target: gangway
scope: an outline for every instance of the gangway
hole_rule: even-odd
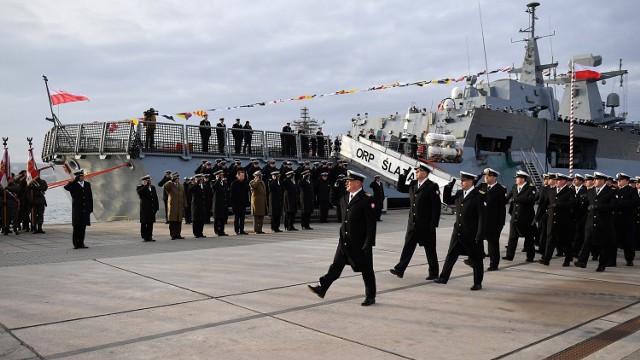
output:
[[[397,184],[398,178],[406,169],[411,169],[406,181],[408,182],[415,179],[415,172],[414,168],[420,163],[415,159],[383,146],[371,140],[361,137],[357,139],[346,136],[342,136],[339,155],[342,159],[348,161],[354,166],[362,169],[367,172],[380,175],[382,180],[394,186]],[[452,180],[453,176],[434,165],[430,163],[424,163],[431,169],[430,180],[436,183],[441,189]],[[454,189],[458,189],[458,182],[454,185]]]

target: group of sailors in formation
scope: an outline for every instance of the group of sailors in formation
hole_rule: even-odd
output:
[[[311,215],[315,209],[319,209],[319,222],[324,223],[328,222],[328,212],[331,207],[330,192],[333,186],[342,194],[345,190],[344,179],[347,163],[340,160],[336,164],[326,160],[316,162],[304,161],[295,170],[291,161],[283,161],[280,167],[276,167],[276,160],[271,160],[262,168],[258,159],[252,159],[248,165],[242,167],[241,160],[235,160],[228,166],[225,160],[219,159],[214,162],[203,160],[195,171],[195,176],[183,178],[181,183],[179,174],[167,170],[157,185],[163,189],[162,201],[165,207],[166,219],[172,240],[182,239],[182,223],[191,224],[193,233],[196,238],[205,238],[204,225],[213,222],[214,233],[219,236],[227,236],[225,229],[229,216],[229,209],[233,215],[234,233],[238,235],[246,235],[245,226],[246,209],[249,208],[253,218],[253,233],[263,234],[263,218],[269,214],[271,231],[275,233],[283,231],[298,231],[295,225],[297,212],[300,212],[300,225],[303,230],[314,230],[311,226]],[[137,188],[137,192],[140,197],[140,210],[141,236],[144,241],[153,241],[153,226],[160,203],[155,188],[151,183],[151,177],[148,175],[141,178],[141,183]],[[378,176],[372,184],[380,210],[384,199],[384,189]],[[376,218],[380,219],[381,211],[376,211]],[[341,211],[338,207],[338,219]]]
[[[39,172],[36,176],[29,180],[25,169],[16,174],[9,174],[6,185],[0,185],[1,193],[2,208],[0,211],[0,221],[2,233],[8,236],[12,231],[16,236],[22,232],[31,232],[34,234],[45,233],[42,228],[45,208],[47,206],[45,194],[48,186],[46,181],[39,176]]]

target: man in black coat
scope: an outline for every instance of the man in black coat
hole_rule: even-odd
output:
[[[320,213],[319,223],[328,223],[328,212],[330,204],[330,198],[331,184],[328,179],[328,172],[322,172],[319,179],[315,183],[314,189],[314,193],[316,197],[316,201],[318,205]]]
[[[212,182],[211,186],[213,190],[212,210],[214,219],[214,232],[219,236],[229,236],[225,232],[225,228],[228,218],[229,186],[224,176],[223,170],[218,170],[215,174],[216,178],[214,182]]]
[[[244,137],[243,154],[247,154],[251,155],[252,153],[252,139],[253,135],[252,126],[251,126],[249,121],[246,121],[244,126],[243,127],[244,131],[243,135]]]
[[[307,230],[314,230],[310,226],[310,222],[311,214],[313,211],[314,205],[313,207],[314,201],[313,186],[310,181],[310,174],[309,170],[305,170],[301,173],[302,177],[298,183],[299,194],[301,214],[301,225],[302,229]]]
[[[149,174],[141,178],[142,184],[137,186],[136,190],[140,199],[140,212],[141,236],[144,242],[151,242],[155,241],[153,238],[153,225],[156,220],[155,216],[159,208],[158,198],[155,186],[151,185],[151,178]]]
[[[416,179],[411,181],[407,186],[406,181],[410,168],[399,176],[396,188],[399,192],[409,193],[410,208],[404,246],[399,261],[389,272],[402,278],[418,244],[424,247],[428,263],[428,273],[427,280],[432,280],[438,277],[439,267],[436,249],[436,229],[439,223],[441,208],[440,193],[438,185],[427,178],[431,170],[424,164],[420,163],[415,169]]]
[[[275,170],[270,173],[272,178],[269,182],[268,190],[268,206],[269,214],[271,218],[271,230],[276,233],[281,232],[280,228],[281,218],[283,210],[283,198],[282,183],[280,180],[280,170]]]
[[[220,118],[219,122],[216,126],[216,134],[217,138],[218,152],[224,154],[225,152],[225,148],[226,144],[225,140],[226,126],[224,123],[224,118]]]
[[[316,155],[321,158],[325,157],[325,143],[326,143],[323,132],[321,126],[316,133],[316,142],[317,144]]]
[[[537,224],[536,231],[536,244],[538,247],[538,253],[543,255],[546,248],[547,236],[547,229],[548,213],[547,209],[548,203],[548,196],[555,188],[555,174],[543,174],[544,182],[538,194],[536,201],[538,204],[537,210],[535,216],[535,223]]]
[[[209,120],[208,119],[208,115],[204,114],[203,118],[200,122],[200,125],[199,129],[201,137],[201,140],[202,152],[207,153],[209,150],[209,141],[211,134],[211,124]]]
[[[243,131],[238,129],[243,129],[243,127],[240,123],[240,118],[236,118],[236,123],[232,125],[232,130],[231,130],[234,141],[234,146],[235,154],[240,154],[240,153],[242,149],[242,143],[244,136],[244,135]]]
[[[618,181],[618,188],[616,191],[616,206],[614,220],[616,232],[615,237],[617,242],[623,249],[627,266],[633,266],[633,261],[635,257],[635,214],[637,206],[640,201],[637,190],[633,187],[629,186],[630,176],[619,172],[616,176]],[[609,262],[608,266],[612,266],[616,264],[616,258],[615,254],[612,258],[608,258]]]
[[[184,211],[184,218],[185,224],[192,224],[192,214],[191,210],[192,198],[190,191],[190,187],[193,183],[191,177],[184,177],[182,185],[183,187],[186,199]]]
[[[575,192],[568,186],[568,182],[572,180],[570,177],[564,174],[558,173],[556,176],[556,186],[555,190],[551,190],[547,197],[548,201],[546,204],[548,212],[547,229],[547,242],[543,257],[538,261],[542,264],[548,266],[555,250],[556,246],[563,251],[565,258],[563,264],[564,268],[570,266],[573,259],[573,251],[572,247],[573,237],[573,231],[572,226],[574,222],[573,213],[577,203],[575,196]]]
[[[74,249],[84,248],[88,248],[84,243],[86,228],[86,226],[90,226],[90,216],[93,211],[93,202],[91,186],[89,182],[84,180],[84,170],[80,169],[74,173],[75,178],[64,186],[65,190],[69,191],[72,198],[72,220],[73,232],[72,237]]]
[[[473,265],[474,285],[469,289],[478,290],[482,288],[483,270],[483,239],[486,235],[486,228],[487,204],[484,191],[474,188],[475,174],[460,171],[461,189],[452,197],[452,190],[455,180],[446,185],[443,194],[443,201],[450,205],[455,204],[455,210],[456,218],[447,255],[440,276],[433,282],[444,284],[448,282],[452,269],[460,254],[467,253]]]
[[[575,174],[573,182],[573,188],[576,198],[576,207],[574,217],[574,226],[573,247],[576,257],[582,247],[584,240],[584,233],[588,210],[588,202],[587,187],[584,185],[585,177],[579,174]]]
[[[377,221],[381,221],[381,217],[384,200],[385,196],[383,183],[382,185],[381,180],[381,175],[374,175],[374,181],[369,185],[373,192],[373,197],[375,202],[376,208]]]
[[[617,250],[614,236],[615,191],[610,187],[606,185],[607,175],[599,172],[594,172],[594,187],[588,190],[588,203],[589,201],[587,220],[585,227],[585,239],[577,261],[573,263],[577,267],[585,268],[588,261],[592,246],[600,246],[602,251],[599,260],[599,264],[596,270],[598,272],[603,272],[608,264],[609,254],[615,254]]]
[[[527,182],[529,174],[520,170],[515,174],[515,183],[507,197],[507,201],[510,201],[509,212],[511,218],[510,223],[509,236],[506,254],[502,259],[510,261],[514,259],[519,237],[525,237],[524,246],[526,254],[526,261],[532,263],[535,255],[534,236],[536,229],[534,225],[534,219],[535,215],[534,208],[537,193],[535,185]]]
[[[238,170],[236,174],[236,179],[231,183],[230,190],[230,199],[232,211],[234,215],[234,232],[238,235],[248,235],[248,233],[244,230],[246,210],[250,203],[249,200],[249,188],[248,184],[245,180],[246,176],[244,170]]]
[[[334,256],[333,262],[327,273],[319,279],[320,284],[316,286],[307,285],[310,290],[322,299],[333,282],[339,278],[345,266],[349,264],[355,272],[361,272],[364,281],[366,298],[361,305],[368,306],[375,303],[376,291],[375,275],[373,265],[372,247],[375,246],[376,228],[375,211],[375,204],[372,197],[364,192],[362,186],[365,176],[350,170],[345,178],[348,194],[338,198],[338,192],[332,191],[331,198],[333,204],[342,207],[342,214],[339,243]]]
[[[506,189],[503,185],[498,183],[497,179],[500,173],[493,169],[489,168],[483,169],[484,183],[478,187],[485,192],[487,203],[487,225],[486,232],[487,246],[490,262],[487,271],[493,271],[498,270],[500,255],[500,247],[499,243],[500,235],[505,224],[506,212]]]
[[[203,174],[197,174],[195,177],[195,181],[190,185],[186,196],[191,198],[191,207],[187,210],[191,212],[191,216],[193,235],[197,238],[202,238],[206,237],[203,232],[205,221],[210,217],[208,206],[207,206],[209,199],[208,193],[210,188],[209,184],[206,184]]]
[[[286,177],[283,182],[283,207],[285,214],[284,222],[285,230],[290,231],[299,231],[294,225],[295,221],[295,216],[297,209],[298,196],[297,195],[297,188],[295,183],[293,179],[294,175],[294,171],[292,170],[286,173]]]

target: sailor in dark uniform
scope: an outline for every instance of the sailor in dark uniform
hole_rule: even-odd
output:
[[[220,168],[215,174],[216,178],[214,182],[212,182],[211,187],[213,191],[212,205],[212,209],[214,220],[214,232],[219,236],[229,236],[225,232],[225,228],[228,218],[228,208],[229,186],[224,176],[224,171]]]
[[[511,217],[510,224],[509,237],[506,254],[502,259],[510,261],[513,261],[517,246],[518,240],[521,236],[525,238],[524,247],[526,254],[526,262],[532,262],[535,256],[534,235],[537,230],[534,225],[534,215],[535,217],[534,206],[537,192],[534,184],[526,182],[530,176],[526,172],[519,170],[515,176],[515,183],[507,197],[507,201],[510,201],[509,212]]]
[[[577,204],[574,191],[569,188],[568,182],[572,180],[569,176],[557,172],[556,177],[556,187],[554,192],[553,190],[547,195],[548,200],[547,207],[548,211],[547,236],[547,242],[545,251],[543,257],[538,261],[544,265],[549,265],[551,259],[556,246],[563,251],[565,259],[562,266],[566,267],[570,266],[573,259],[572,237],[573,233],[572,227],[574,219],[573,213]]]
[[[448,252],[440,276],[433,281],[444,285],[448,282],[452,269],[460,254],[465,253],[469,256],[473,267],[474,283],[470,290],[481,290],[484,271],[483,266],[483,239],[486,235],[487,201],[483,190],[474,187],[476,175],[462,171],[460,172],[461,190],[457,191],[455,195],[451,194],[455,179],[444,187],[443,201],[450,205],[455,204],[456,221],[454,225]]]
[[[400,192],[409,193],[410,208],[404,246],[399,261],[390,272],[398,277],[402,278],[418,244],[424,247],[428,263],[428,281],[438,277],[439,267],[436,249],[436,229],[439,223],[441,208],[440,193],[438,185],[427,178],[431,170],[424,164],[420,163],[415,169],[416,179],[411,181],[407,186],[406,181],[410,169],[405,170],[404,174],[399,176],[396,188]]]
[[[189,186],[188,192],[186,196],[191,198],[191,207],[184,212],[191,212],[191,218],[193,234],[196,238],[201,238],[206,237],[203,232],[205,221],[210,216],[207,204],[209,200],[207,195],[209,184],[205,183],[203,174],[197,174],[195,177],[195,182]]]
[[[585,239],[577,261],[573,263],[577,267],[585,268],[593,245],[601,246],[601,255],[599,259],[599,264],[596,271],[601,272],[606,269],[609,257],[608,254],[616,253],[616,245],[614,236],[615,191],[610,186],[606,186],[607,175],[599,172],[594,172],[594,187],[588,190],[588,200],[589,202],[587,220],[585,227]]]
[[[635,257],[635,213],[640,200],[638,193],[634,187],[629,186],[630,176],[619,172],[616,176],[618,183],[618,188],[616,191],[615,227],[616,234],[615,235],[618,244],[624,251],[624,255],[627,266],[633,266],[633,261]],[[615,253],[613,258],[609,258],[609,264],[615,264],[616,260]]]
[[[271,219],[271,230],[276,233],[282,231],[280,228],[281,220],[283,209],[283,198],[282,183],[280,180],[280,170],[275,170],[270,173],[272,178],[269,182],[268,208]]]
[[[488,212],[486,233],[488,254],[490,259],[490,264],[486,271],[491,271],[498,270],[500,255],[500,248],[499,243],[500,235],[504,226],[506,215],[506,196],[507,188],[497,182],[497,177],[501,174],[494,169],[488,168],[483,169],[484,179],[484,183],[478,187],[484,191],[487,201],[487,214]]]
[[[80,169],[74,173],[75,178],[64,186],[65,190],[69,191],[72,198],[72,219],[73,233],[72,237],[74,249],[83,248],[88,248],[84,243],[85,238],[86,226],[90,226],[90,216],[93,211],[93,202],[91,186],[89,182],[84,180],[84,169]]]
[[[342,214],[339,243],[335,253],[333,262],[327,273],[319,279],[320,284],[316,286],[307,285],[310,290],[322,299],[333,282],[339,278],[345,266],[350,265],[355,272],[361,272],[364,281],[366,298],[361,305],[368,306],[375,303],[376,293],[376,284],[373,264],[372,247],[375,246],[376,226],[375,204],[372,197],[364,192],[362,186],[365,176],[357,172],[349,171],[345,179],[348,194],[338,198],[338,191],[332,190],[331,198],[334,205],[342,207]]]
[[[385,195],[384,190],[384,186],[381,181],[381,175],[374,175],[374,181],[369,185],[373,192],[373,195],[376,205],[377,221],[381,221],[381,217],[382,211]]]
[[[636,233],[636,245],[635,249],[636,251],[640,251],[640,205],[639,203],[636,209],[635,219]],[[640,196],[640,176],[636,176],[638,177],[635,177],[635,181],[634,185],[639,196]]]
[[[283,181],[283,207],[285,214],[284,220],[285,230],[290,231],[299,231],[294,225],[295,221],[295,216],[297,209],[297,204],[298,200],[297,193],[297,188],[293,180],[294,175],[294,171],[291,170],[286,173],[286,177]]]
[[[246,208],[250,205],[249,198],[249,188],[248,184],[245,180],[246,176],[244,169],[239,169],[236,173],[236,179],[230,184],[230,198],[231,206],[234,216],[234,232],[238,235],[248,235],[248,233],[244,231],[246,212]]]
[[[537,234],[536,243],[538,247],[538,253],[543,255],[546,248],[547,236],[547,229],[548,213],[547,209],[548,205],[548,196],[555,188],[555,174],[544,174],[544,184],[539,192],[536,200],[538,204],[535,216],[535,222],[537,225]]]
[[[302,229],[307,230],[314,230],[310,226],[310,222],[311,214],[313,211],[314,205],[314,201],[313,186],[310,181],[310,170],[305,170],[301,173],[302,177],[298,182],[299,195],[301,212],[301,225]]]
[[[226,144],[225,140],[226,130],[226,126],[224,123],[224,118],[220,118],[219,122],[216,126],[216,133],[218,149],[218,152],[224,154],[225,152]]]
[[[159,205],[158,198],[155,186],[151,185],[151,178],[149,174],[140,178],[142,184],[138,185],[136,189],[140,199],[140,212],[141,236],[144,242],[151,242],[155,241],[153,238],[153,225],[156,220],[156,214],[159,209]]]
[[[588,210],[588,203],[587,188],[584,183],[586,178],[582,175],[576,174],[573,181],[573,189],[575,193],[577,205],[576,205],[574,217],[574,226],[573,247],[576,257],[578,254],[584,241],[584,232]]]
[[[328,213],[330,205],[330,198],[331,184],[328,179],[328,172],[322,172],[319,179],[316,180],[314,188],[314,192],[319,209],[320,213],[320,223],[328,223]]]

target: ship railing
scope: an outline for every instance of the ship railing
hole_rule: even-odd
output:
[[[106,156],[112,154],[138,156],[138,151],[143,155],[150,154],[155,155],[180,156],[186,159],[193,157],[258,158],[286,160],[318,160],[327,159],[331,156],[332,142],[328,136],[323,136],[242,129],[223,129],[222,133],[217,133],[218,128],[179,124],[141,121],[137,126],[127,121],[97,123],[71,124],[55,126],[46,133],[42,153],[43,161],[52,161],[58,155],[97,155]],[[205,130],[211,130],[211,134],[208,138],[202,135],[209,133]]]

